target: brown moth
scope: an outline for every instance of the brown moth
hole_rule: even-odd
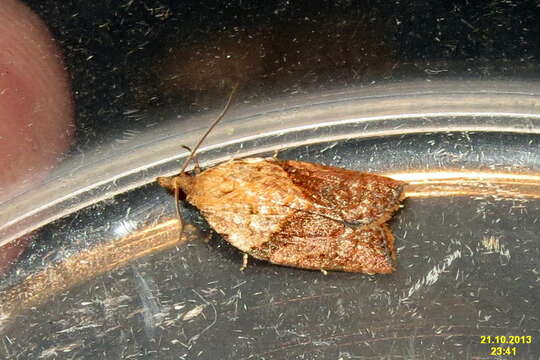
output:
[[[312,163],[268,158],[246,158],[225,162],[195,175],[184,173],[186,163],[178,176],[157,178],[159,185],[174,191],[176,196],[182,191],[187,201],[199,209],[210,225],[231,244],[246,254],[275,264],[306,269],[327,270],[385,274],[395,271],[396,254],[393,235],[387,223],[400,206],[403,197],[403,182],[386,177]],[[231,96],[225,110],[230,104]]]

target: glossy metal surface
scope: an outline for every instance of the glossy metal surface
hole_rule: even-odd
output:
[[[174,144],[183,143],[182,138],[164,138],[129,151],[130,159],[148,159],[157,153],[166,161],[153,162],[126,173],[97,172],[91,179],[107,174],[111,179],[90,191],[86,189],[70,199],[74,211],[42,228],[12,275],[4,280],[2,304],[4,330],[11,342],[10,351],[34,357],[62,351],[78,356],[184,358],[292,358],[344,358],[390,356],[427,356],[434,351],[445,356],[470,356],[486,353],[488,346],[479,344],[479,335],[538,335],[537,252],[537,220],[540,215],[540,165],[538,120],[531,113],[520,113],[518,109],[463,112],[475,97],[469,96],[459,112],[439,106],[440,114],[424,111],[421,106],[441,97],[430,95],[423,96],[415,114],[399,110],[395,116],[347,111],[361,105],[375,110],[381,98],[365,99],[340,94],[340,101],[313,101],[309,111],[293,107],[250,118],[252,136],[230,130],[238,117],[224,123],[201,154],[202,165],[263,150],[282,149],[279,156],[385,174],[409,181],[409,198],[391,225],[398,239],[399,267],[395,274],[388,276],[309,272],[252,261],[246,271],[240,273],[241,254],[214,234],[193,207],[185,210],[187,221],[193,224],[183,240],[178,238],[172,198],[152,181],[156,174],[172,173],[179,165],[173,155]],[[292,116],[301,126],[261,132],[256,124],[266,124],[265,117]],[[537,95],[511,93],[530,102],[522,112],[536,107]],[[536,354],[538,344],[518,346],[526,354]],[[411,105],[411,99],[386,96],[382,98]],[[230,141],[220,145],[219,135],[230,131]],[[83,209],[75,200],[93,202]],[[122,170],[111,161],[104,168]]]
[[[540,193],[540,94],[536,12],[521,3],[500,2],[464,7],[456,3],[417,4],[287,3],[265,4],[229,3],[220,8],[211,2],[125,2],[96,4],[92,9],[75,1],[27,1],[48,23],[64,53],[77,107],[77,133],[64,161],[32,188],[0,204],[0,251],[22,240],[25,251],[0,279],[0,358],[15,359],[94,358],[195,359],[488,359],[491,345],[481,343],[481,336],[533,336],[533,344],[518,344],[516,359],[537,359],[540,353],[539,243]],[[233,81],[242,85],[234,106],[197,154],[203,167],[236,157],[278,153],[281,157],[385,174],[408,182],[408,199],[391,224],[397,239],[399,269],[389,277],[307,271],[253,261],[241,273],[242,254],[214,234],[194,207],[183,207],[188,229],[180,239],[172,197],[154,183],[155,176],[176,174],[187,152],[180,145],[193,145],[222,106]]]

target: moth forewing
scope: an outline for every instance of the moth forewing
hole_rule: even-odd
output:
[[[222,163],[195,176],[181,175],[161,185],[170,187],[173,182],[186,194],[186,200],[199,209],[210,225],[230,243],[242,251],[256,258],[281,265],[310,269],[317,269],[372,273],[389,273],[395,269],[395,251],[393,235],[386,223],[399,207],[402,197],[403,183],[386,177],[303,162],[283,161],[272,158],[248,158]]]

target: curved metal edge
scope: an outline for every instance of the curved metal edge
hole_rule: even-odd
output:
[[[299,104],[292,104],[288,99],[232,112],[229,120],[221,125],[198,153],[203,166],[228,160],[231,156],[244,157],[263,152],[309,144],[355,138],[362,138],[432,132],[469,131],[508,132],[540,134],[540,87],[528,84],[502,83],[477,83],[464,87],[462,82],[451,84],[445,82],[428,88],[423,84],[416,88],[410,84],[391,89],[382,87],[376,91],[356,90],[302,98]],[[170,175],[178,171],[177,162],[188,154],[179,152],[180,144],[192,144],[206,128],[186,129],[184,124],[167,124],[130,147],[99,155],[70,159],[47,183],[4,204],[0,210],[0,246],[42,226],[92,204],[152,182],[159,175]],[[200,119],[194,119],[191,124],[200,124]]]

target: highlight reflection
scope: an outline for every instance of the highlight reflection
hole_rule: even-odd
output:
[[[29,276],[20,284],[4,292],[0,297],[0,330],[2,330],[13,315],[23,309],[40,304],[52,296],[67,290],[74,286],[118,267],[128,262],[144,256],[179,244],[186,241],[193,229],[187,226],[183,236],[179,237],[179,219],[171,219],[163,222],[140,229],[127,236],[94,246],[88,250],[77,254],[47,268]]]
[[[462,171],[432,171],[393,173],[384,175],[406,182],[408,184],[405,189],[406,196],[410,198],[424,198],[458,196],[493,196],[501,198],[529,198],[536,199],[540,198],[540,174],[529,173],[529,174],[514,172],[468,171],[464,170]]]

